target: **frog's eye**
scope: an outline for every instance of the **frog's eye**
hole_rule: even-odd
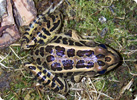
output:
[[[103,44],[102,44],[97,45],[103,48],[106,49],[108,48]]]
[[[100,74],[104,74],[107,70],[105,68],[104,70],[97,72]]]

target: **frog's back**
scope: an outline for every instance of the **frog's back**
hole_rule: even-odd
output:
[[[92,47],[85,44],[79,41],[77,41],[70,37],[61,36],[57,35],[59,36],[55,36],[51,43],[49,43],[45,46],[40,46],[38,49],[34,50],[32,55],[34,60],[36,61],[38,65],[41,65],[45,67],[50,70],[50,72],[57,74],[64,77],[73,76],[82,73],[84,76],[84,73],[88,72],[96,74],[101,73],[103,73],[102,74],[106,72],[108,67],[112,67],[110,66],[115,63],[116,65],[117,56],[118,58],[117,54],[114,53],[116,52],[110,52],[112,51],[108,49],[103,47],[104,45],[103,46],[99,45]]]

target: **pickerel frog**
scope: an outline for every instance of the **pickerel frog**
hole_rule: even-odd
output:
[[[107,46],[103,44],[92,44],[90,40],[85,40],[80,37],[75,31],[71,30],[65,33],[59,33],[61,26],[63,18],[63,16],[59,11],[43,15],[39,15],[31,24],[30,22],[29,28],[26,28],[26,30],[22,38],[22,43],[21,41],[22,47],[23,49],[27,50],[31,49],[32,51],[31,55],[32,55],[33,62],[31,63],[25,63],[25,67],[29,70],[36,76],[38,80],[43,86],[47,86],[51,89],[56,92],[59,92],[65,94],[69,91],[69,88],[66,79],[70,79],[74,82],[78,82],[84,77],[89,77],[103,74],[117,66],[119,63],[120,58],[119,56],[114,50]]]

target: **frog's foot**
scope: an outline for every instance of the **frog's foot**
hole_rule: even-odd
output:
[[[65,0],[61,0],[56,4],[55,5],[53,1],[50,6],[48,6],[50,7],[46,9],[43,13],[43,14],[50,13],[54,12],[63,2]],[[50,1],[49,0],[49,2],[50,2]]]
[[[49,71],[43,67],[35,65],[31,63],[29,63],[31,64],[27,63],[26,62],[25,67],[33,73],[37,78],[41,85],[42,84],[44,86],[49,86],[47,87],[51,89],[55,92],[59,92],[65,94],[69,91],[67,90],[69,90],[68,85],[65,80],[61,79],[61,78],[54,75]]]

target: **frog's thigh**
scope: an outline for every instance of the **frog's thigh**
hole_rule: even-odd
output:
[[[68,90],[68,85],[65,80],[64,80],[59,77],[57,77],[51,73],[51,72],[46,69],[45,69],[42,67],[32,64],[25,64],[25,67],[31,71],[38,79],[38,80],[42,85],[47,86],[49,86],[47,87],[51,89],[55,92],[59,92],[65,94],[67,93],[69,89]]]

